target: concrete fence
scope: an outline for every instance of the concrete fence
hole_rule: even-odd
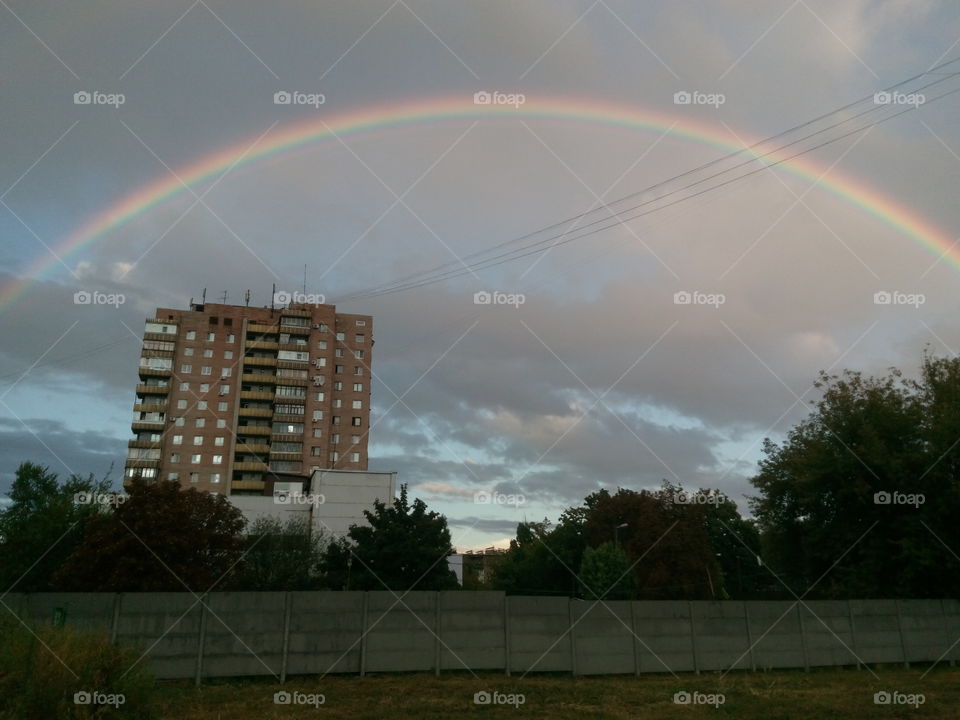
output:
[[[483,670],[516,673],[551,671],[584,675],[780,668],[947,661],[960,660],[960,600],[874,600],[783,602],[589,601],[548,597],[506,597],[502,592],[445,592],[227,592],[196,596],[186,593],[9,594],[2,601],[29,626],[51,623],[108,632],[114,641],[146,651],[145,660],[159,678],[206,678],[271,675],[283,682],[288,675],[406,671]]]

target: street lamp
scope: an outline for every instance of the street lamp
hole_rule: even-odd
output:
[[[615,547],[619,548],[618,533],[619,529],[623,528],[628,527],[629,523],[624,522],[614,527]]]

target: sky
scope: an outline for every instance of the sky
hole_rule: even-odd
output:
[[[245,1],[50,3],[10,0],[0,3],[2,110],[0,122],[0,494],[8,491],[16,466],[29,459],[60,473],[120,477],[130,428],[143,321],[159,306],[186,308],[192,298],[270,301],[271,288],[304,289],[337,304],[339,311],[375,316],[370,468],[396,471],[413,494],[447,516],[457,548],[505,545],[521,520],[551,519],[599,488],[715,487],[746,512],[764,437],[778,441],[809,412],[819,371],[916,372],[924,350],[952,356],[960,346],[955,300],[960,258],[955,190],[960,169],[960,64],[926,72],[960,57],[960,18],[953,3],[916,0],[650,2],[422,2],[418,0],[258,3]],[[537,251],[481,270],[472,265],[485,251],[543,240]],[[456,270],[452,277],[391,293],[370,292],[440,265]],[[727,155],[786,131],[791,152]],[[82,292],[97,293],[103,303],[77,304]],[[874,94],[919,75],[885,99]],[[616,214],[631,205],[643,209],[639,218]],[[476,303],[483,291],[503,302]]]

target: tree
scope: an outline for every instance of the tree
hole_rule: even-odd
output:
[[[100,506],[97,502],[106,498],[110,487],[109,474],[102,480],[95,480],[92,474],[85,479],[73,474],[63,483],[47,468],[25,461],[18,467],[9,496],[13,503],[0,513],[0,584],[6,591],[29,592],[48,591],[52,589],[51,579],[65,557],[80,544],[85,520],[97,513]]]
[[[183,591],[204,592],[210,590],[232,570],[243,551],[242,531],[245,523],[239,510],[222,495],[183,489],[175,482],[165,480],[151,485],[139,480],[130,485],[128,498],[111,512],[97,514],[86,521],[82,543],[68,558],[54,578],[60,589],[75,591]]]
[[[510,549],[494,568],[491,580],[491,587],[512,594],[543,595],[574,595],[577,591],[576,569],[580,566],[583,544],[577,528],[569,520],[552,529],[550,523],[545,519],[541,522],[524,522],[518,524],[516,538],[510,542]]]
[[[312,532],[308,521],[298,518],[291,519],[285,524],[275,518],[265,517],[255,521],[247,531],[242,559],[235,569],[229,584],[233,589],[256,591],[297,591],[318,589],[322,584],[319,568],[326,542],[321,533]]]
[[[812,595],[824,597],[954,597],[960,590],[960,563],[948,548],[960,548],[960,528],[954,520],[960,507],[960,454],[956,445],[960,432],[960,359],[937,359],[925,353],[919,380],[905,380],[898,369],[879,379],[848,370],[839,376],[822,373],[817,385],[823,392],[809,415],[778,445],[766,439],[758,473],[752,480],[760,495],[750,502],[760,528],[765,557],[784,581],[799,595],[814,585]]]
[[[363,511],[368,525],[351,525],[347,537],[329,544],[324,557],[323,568],[328,586],[335,589],[366,590],[446,590],[458,587],[455,574],[448,568],[446,559],[453,551],[446,518],[437,512],[427,510],[426,504],[418,498],[411,505],[408,501],[407,486],[403,484],[399,495],[389,506],[379,500],[375,502],[373,511]]]
[[[621,548],[607,541],[596,548],[586,548],[580,569],[579,578],[584,598],[588,600],[626,600],[633,599],[636,589],[636,581],[626,555]]]

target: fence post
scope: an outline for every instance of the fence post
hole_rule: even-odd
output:
[[[111,627],[111,644],[115,644],[117,640],[119,621],[121,609],[122,593],[116,593],[114,598],[113,617]]]
[[[576,646],[574,634],[575,632],[575,628],[573,616],[573,599],[568,597],[568,629],[570,652],[571,674],[575,676],[577,673],[577,667]]]
[[[852,600],[847,600],[852,646],[855,655],[857,671],[861,669],[861,665],[858,648],[857,647],[857,639],[855,627],[854,612],[853,614]]]
[[[630,609],[631,633],[632,633],[635,676],[639,677],[641,673],[641,658],[639,650],[639,639],[637,631],[635,612],[636,601],[630,600]]]
[[[361,619],[360,656],[360,677],[365,676],[367,653],[367,634],[368,620],[369,598],[369,591],[364,591],[362,601]]]
[[[943,598],[940,599],[941,611],[943,616],[944,622],[944,637],[948,636],[949,619],[946,610],[945,604]],[[955,662],[953,658],[949,658],[949,667],[955,667]]]
[[[754,673],[756,671],[756,667],[751,627],[747,601],[742,601],[744,610],[744,618],[750,659],[751,669]]]
[[[200,597],[200,616],[198,646],[195,673],[195,686],[199,687],[201,683],[203,656],[206,632],[207,613],[206,612],[206,601],[207,595],[205,594]]]
[[[511,674],[511,647],[510,638],[511,634],[510,621],[510,597],[505,594],[504,597],[504,637],[505,659],[505,675],[509,677]]]
[[[807,642],[805,631],[805,625],[802,610],[802,604],[798,601],[797,606],[796,604],[799,624],[803,657],[804,667],[805,672],[809,672],[809,664]]]
[[[289,638],[291,619],[292,596],[288,590],[285,595],[284,626],[282,648],[280,684],[285,683],[287,673],[289,646]]]
[[[435,676],[439,677],[440,673],[441,653],[441,598],[442,596],[440,591],[435,591],[434,633],[435,637],[435,656],[434,660],[435,668]]]
[[[896,598],[897,621],[904,667],[909,670],[910,665],[903,625],[901,606],[901,600]]]
[[[692,603],[693,602],[687,601],[690,627],[691,644],[693,659],[694,671],[698,676],[700,673],[696,638],[695,621]]]

